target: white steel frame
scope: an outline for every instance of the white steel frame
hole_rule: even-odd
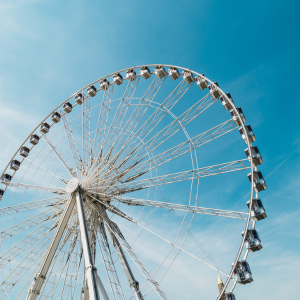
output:
[[[85,268],[85,274],[90,300],[100,300],[98,285],[105,300],[109,298],[95,267],[90,241],[89,232],[94,230],[103,255],[105,254],[112,268],[111,277],[115,276],[111,283],[116,298],[124,299],[121,288],[118,282],[117,274],[113,275],[113,261],[110,257],[111,253],[104,230],[104,224],[113,242],[114,247],[131,287],[136,300],[144,299],[141,289],[131,269],[123,250],[130,256],[161,299],[169,299],[157,282],[135,254],[116,224],[110,220],[106,212],[107,210],[132,222],[138,224],[115,207],[109,203],[113,201],[134,206],[147,206],[171,210],[241,219],[245,221],[245,230],[249,229],[253,196],[253,171],[256,170],[251,158],[203,168],[196,168],[192,170],[164,176],[152,177],[148,179],[139,179],[147,170],[147,163],[153,164],[153,169],[165,162],[190,151],[192,144],[192,150],[238,128],[231,119],[184,142],[154,157],[148,155],[147,147],[155,148],[162,143],[161,136],[166,138],[163,142],[180,130],[188,136],[185,126],[215,102],[202,99],[179,117],[173,116],[175,129],[171,126],[153,137],[147,143],[136,142],[142,133],[148,135],[155,123],[160,121],[165,114],[173,115],[170,110],[188,90],[192,84],[186,84],[183,80],[168,98],[157,108],[156,113],[150,116],[148,125],[144,124],[134,135],[135,141],[131,138],[124,139],[116,143],[117,139],[113,142],[113,146],[121,152],[125,145],[131,145],[135,150],[127,155],[118,165],[114,165],[120,154],[116,154],[110,166],[105,166],[112,153],[108,151],[105,157],[101,156],[105,148],[106,142],[105,137],[98,141],[96,131],[94,144],[91,142],[90,121],[90,96],[85,96],[84,91],[89,85],[93,85],[106,78],[111,77],[116,73],[112,73],[93,82],[75,93],[56,108],[32,131],[13,156],[17,155],[20,149],[48,118],[54,111],[60,111],[64,128],[77,172],[69,165],[60,152],[43,133],[41,136],[72,178],[79,178],[80,185],[71,194],[60,188],[11,182],[1,182],[7,187],[23,188],[55,193],[61,196],[39,201],[7,207],[0,209],[0,215],[10,213],[22,211],[34,206],[39,207],[55,203],[60,207],[64,202],[54,235],[28,292],[26,300],[37,299],[64,233],[68,223],[75,216],[79,221],[80,232]],[[209,208],[132,198],[123,196],[123,191],[128,192],[163,184],[187,180],[240,170],[250,168],[251,173],[250,202],[248,213]],[[82,107],[83,145],[82,149],[83,161],[76,146],[76,141],[66,115],[60,108],[78,93],[82,93],[85,97]],[[140,120],[148,107],[155,104],[154,98],[166,79],[167,75],[162,78],[155,77],[144,96],[130,118],[126,122],[131,131],[135,130],[134,120]],[[123,104],[118,109],[109,131],[117,133],[116,129],[119,123],[123,123],[126,112],[134,96],[135,90],[141,77],[137,74],[137,80],[129,81],[125,92],[121,100]],[[97,128],[106,128],[107,118],[105,111],[110,110],[114,86],[113,82],[105,93]],[[138,161],[147,157],[136,170],[132,165],[120,175],[133,174],[124,182],[120,182],[121,177],[115,177],[116,170],[125,164],[132,156]],[[243,250],[246,235],[244,235],[234,262],[223,289],[216,300],[221,298],[232,278],[235,266],[239,260]],[[97,211],[98,220],[96,224],[99,228],[101,220],[103,229],[99,233],[94,224],[89,224],[91,210]],[[200,76],[212,85],[209,79],[198,73],[185,68],[169,65],[161,65],[165,67],[171,67],[190,72],[195,76]],[[245,127],[233,103],[220,88],[218,88],[232,106],[238,117],[244,131]],[[106,191],[110,190],[112,183],[120,193],[107,197]],[[132,69],[136,70],[145,66],[138,66],[117,71],[118,74]],[[0,237],[4,238],[10,234],[5,231],[0,232]],[[99,179],[104,180],[108,185],[98,186]],[[247,147],[250,153],[251,144],[246,134]],[[102,165],[109,170],[104,178]],[[86,180],[88,175],[97,178],[90,182]],[[93,157],[95,149],[100,150],[100,155]],[[9,163],[1,176],[9,169]],[[256,228],[254,219],[251,228]],[[100,235],[101,241],[97,238],[97,231]],[[237,283],[234,281],[231,292]],[[243,257],[247,258],[248,250]],[[84,206],[83,197],[87,202]],[[250,163],[245,167],[244,162]],[[88,214],[84,211],[88,207]],[[152,67],[158,65],[146,65]],[[183,248],[176,246],[179,250]],[[119,134],[123,133],[123,128]]]

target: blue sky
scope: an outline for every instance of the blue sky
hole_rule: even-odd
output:
[[[246,296],[240,288],[238,299],[249,299],[255,296],[259,299],[295,299],[297,294],[298,272],[295,266],[300,264],[299,246],[300,180],[299,174],[300,160],[300,150],[299,119],[300,103],[298,99],[300,42],[299,37],[299,3],[295,1],[180,1],[132,1],[85,1],[81,0],[65,1],[29,1],[1,0],[0,5],[0,130],[1,146],[0,169],[4,168],[14,152],[35,126],[53,109],[78,89],[107,74],[127,67],[145,64],[172,64],[189,68],[204,74],[213,81],[217,81],[224,91],[228,91],[243,110],[256,135],[258,146],[264,160],[261,168],[269,188],[263,195],[268,217],[260,227],[259,231],[264,247],[252,264],[256,267],[255,281],[245,288]]]

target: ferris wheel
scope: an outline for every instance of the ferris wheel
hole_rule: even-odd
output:
[[[218,275],[226,280],[219,287],[218,299],[236,300],[233,292],[237,283],[246,284],[254,280],[247,258],[249,253],[262,249],[262,243],[255,227],[257,221],[266,218],[266,213],[258,193],[267,188],[261,172],[256,168],[263,162],[255,143],[255,136],[240,107],[236,107],[229,93],[224,93],[217,84],[203,75],[185,68],[168,65],[147,65],[125,69],[105,76],[81,89],[60,104],[38,125],[21,145],[1,175],[0,204],[1,227],[0,232],[0,299],[105,299],[171,299],[183,289],[187,271],[196,282],[197,290],[209,294],[206,284]],[[198,295],[185,295],[185,299],[207,299]]]

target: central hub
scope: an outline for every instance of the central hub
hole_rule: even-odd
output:
[[[76,191],[79,186],[79,182],[78,178],[74,178],[69,181],[68,182],[66,186],[66,189],[67,193],[71,193],[75,191]]]

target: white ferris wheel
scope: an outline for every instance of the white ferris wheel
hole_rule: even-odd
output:
[[[170,292],[180,293],[180,273],[189,268],[195,268],[200,292],[205,290],[205,280],[213,280],[218,275],[225,279],[219,290],[218,299],[236,300],[233,292],[237,283],[246,284],[254,280],[247,260],[248,254],[263,248],[255,226],[256,222],[267,217],[258,193],[267,187],[258,167],[263,161],[257,147],[253,145],[255,137],[250,125],[245,125],[246,120],[241,108],[236,107],[230,95],[223,92],[218,85],[203,75],[185,68],[168,65],[147,65],[125,69],[108,75],[81,89],[54,109],[32,132],[19,148],[1,175],[0,204],[1,227],[0,232],[0,299],[94,299],[171,299]],[[229,227],[225,238],[232,246],[222,244],[218,232]],[[198,294],[184,299],[208,299]]]

